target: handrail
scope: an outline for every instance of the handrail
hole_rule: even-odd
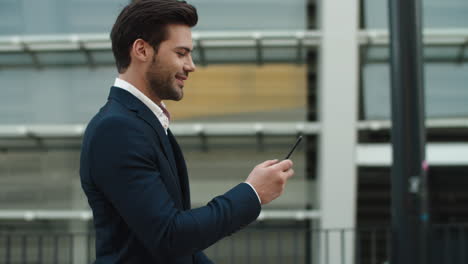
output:
[[[89,210],[0,210],[0,220],[23,220],[27,221],[44,220],[77,220],[88,221],[93,218],[92,212]],[[317,210],[263,210],[260,214],[257,220],[259,221],[272,220],[297,220],[320,219],[320,212]]]
[[[171,126],[171,130],[175,135],[183,137],[188,136],[256,136],[260,135],[271,136],[291,136],[300,134],[309,135],[315,135],[320,133],[321,127],[320,122],[218,122],[214,123],[206,122],[174,122]],[[0,125],[0,139],[16,138],[25,139],[31,138],[35,139],[64,138],[78,138],[82,137],[87,124],[53,125],[44,124],[40,125],[19,125]],[[426,128],[431,129],[458,128],[468,128],[468,118],[451,118],[447,119],[430,119],[426,121]],[[391,128],[391,122],[388,120],[367,120],[357,122],[356,126],[359,131],[384,131]]]

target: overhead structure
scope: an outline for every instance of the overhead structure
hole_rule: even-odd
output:
[[[260,64],[271,62],[296,63],[302,64],[304,60],[304,48],[317,48],[320,44],[320,31],[233,31],[231,32],[193,32],[193,40],[195,49],[193,54],[195,62],[204,65],[215,63],[249,63],[256,62]],[[66,34],[68,35],[28,36],[8,36],[0,37],[0,67],[23,67],[28,65],[37,67],[48,66],[86,65],[91,66],[114,64],[111,52],[111,43],[107,34]],[[52,53],[62,53],[63,58],[52,60],[46,57]],[[70,53],[80,53],[82,57],[71,56]],[[4,56],[12,54],[17,57]]]
[[[292,63],[301,64],[305,63],[306,50],[320,48],[322,41],[322,32],[318,30],[296,31],[240,31],[218,32],[202,31],[193,33],[194,51],[194,59],[196,63],[201,65],[235,63],[255,63],[259,65],[266,63]],[[33,67],[40,68],[46,66],[85,66],[94,67],[104,65],[110,65],[114,63],[111,51],[111,44],[108,34],[65,34],[61,35],[0,36],[0,68],[17,67]],[[459,29],[447,30],[432,29],[424,31],[424,44],[428,48],[424,58],[429,61],[455,61],[462,62],[468,60],[468,30]],[[360,30],[358,34],[358,40],[365,62],[387,62],[389,58],[389,52],[388,48],[390,41],[388,32],[384,30]],[[439,52],[442,48],[446,52]]]

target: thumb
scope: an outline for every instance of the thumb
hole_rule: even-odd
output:
[[[264,161],[264,162],[259,164],[259,167],[265,168],[273,165],[277,163],[278,161],[278,159],[274,159],[276,160],[270,160]]]

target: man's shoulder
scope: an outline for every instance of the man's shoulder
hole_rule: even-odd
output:
[[[100,133],[109,133],[109,135],[118,133],[123,130],[130,128],[134,129],[141,128],[141,122],[140,118],[138,118],[136,113],[128,109],[117,102],[109,100],[90,121],[87,126],[84,135],[84,140],[88,139],[93,136]]]

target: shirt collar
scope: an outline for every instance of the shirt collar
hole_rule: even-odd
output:
[[[154,114],[156,116],[163,127],[167,135],[167,131],[169,127],[169,119],[164,113],[160,106],[155,103],[137,88],[128,82],[119,78],[115,78],[114,86],[120,88],[129,92],[137,98],[149,108]],[[165,104],[161,101],[161,106],[165,108],[166,108]]]

